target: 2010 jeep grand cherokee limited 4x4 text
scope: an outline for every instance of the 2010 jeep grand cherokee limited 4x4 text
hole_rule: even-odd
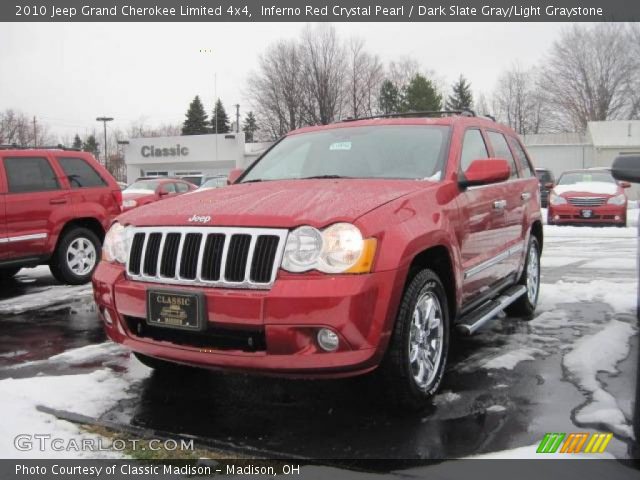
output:
[[[417,407],[437,390],[444,372],[454,329],[469,335],[504,308],[512,315],[532,317],[539,292],[539,260],[543,242],[538,183],[525,151],[514,132],[485,118],[449,114],[426,117],[371,118],[297,130],[285,136],[227,188],[186,195],[121,215],[106,236],[103,259],[93,277],[95,296],[109,338],[130,348],[143,363],[159,369],[171,363],[304,377],[341,377],[377,371],[394,401]]]

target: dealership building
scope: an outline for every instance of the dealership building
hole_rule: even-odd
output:
[[[245,144],[244,132],[220,134],[141,138],[132,139],[125,146],[124,151],[127,179],[129,183],[140,177],[147,176],[189,176],[198,175],[209,176],[226,174],[234,168],[244,168],[266,150],[270,144],[266,143],[251,143]]]
[[[551,169],[557,179],[562,172],[573,169],[594,168],[602,167],[607,168],[611,166],[615,158],[622,155],[640,155],[640,120],[630,121],[611,121],[589,122],[585,133],[568,133],[525,135],[523,140],[529,152],[536,167]],[[637,199],[640,192],[638,188],[634,186],[628,193],[631,198]]]

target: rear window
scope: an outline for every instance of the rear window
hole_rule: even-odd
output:
[[[10,193],[21,193],[56,190],[60,188],[58,180],[49,162],[46,158],[38,157],[8,157],[3,160],[6,173],[8,185],[8,189]]]
[[[446,126],[386,126],[379,126],[338,128],[293,135],[285,138],[261,158],[245,176],[241,182],[267,180],[344,177],[357,178],[419,179],[440,180],[445,156],[447,151],[450,128]]]
[[[102,187],[107,185],[104,179],[98,174],[96,170],[83,159],[81,158],[66,157],[64,158],[58,158],[58,161],[65,173],[72,189],[96,187]]]

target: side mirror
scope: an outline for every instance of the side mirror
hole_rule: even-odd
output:
[[[553,182],[548,182],[544,184],[544,186],[545,188],[550,190],[554,188],[554,186],[555,186]]]
[[[230,185],[236,182],[237,179],[244,173],[244,169],[240,168],[234,168],[236,169],[232,169],[228,175],[227,180],[227,185]]]
[[[625,183],[629,182],[636,183],[640,183],[640,155],[626,155],[624,156],[619,156],[614,160],[611,171],[614,178]],[[621,183],[622,188],[627,188]]]
[[[501,182],[508,180],[511,174],[511,169],[508,160],[496,158],[491,158],[487,159],[473,160],[464,173],[463,177],[458,183],[463,187],[482,185]]]

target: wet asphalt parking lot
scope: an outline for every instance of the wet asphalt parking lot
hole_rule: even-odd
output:
[[[547,227],[542,264],[542,285],[538,316],[531,322],[506,317],[498,318],[476,336],[458,339],[449,360],[448,371],[439,393],[423,412],[415,413],[388,409],[372,378],[315,381],[287,380],[193,370],[160,375],[143,367],[122,348],[106,342],[88,286],[68,287],[58,285],[43,267],[22,271],[15,281],[0,287],[0,385],[11,379],[54,377],[64,391],[67,377],[105,370],[117,377],[134,368],[141,373],[126,381],[126,395],[108,404],[96,415],[101,419],[173,433],[192,435],[229,445],[238,451],[257,449],[289,456],[334,459],[428,459],[457,458],[536,445],[546,432],[611,431],[615,436],[606,451],[618,458],[640,458],[633,436],[635,412],[638,363],[637,322],[634,309],[637,277],[635,228],[611,229]],[[594,351],[614,360],[612,368],[588,365]],[[47,406],[45,396],[36,401]]]

